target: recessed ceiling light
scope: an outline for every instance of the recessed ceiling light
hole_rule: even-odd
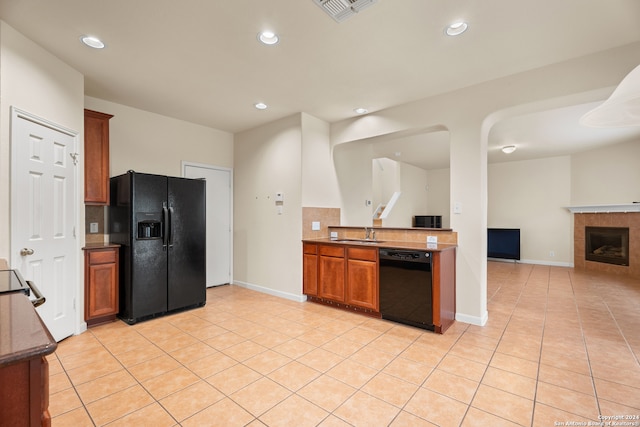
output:
[[[85,35],[80,38],[81,42],[87,46],[97,49],[101,49],[105,47],[105,45],[101,40],[96,37],[92,36],[87,36]]]
[[[258,37],[259,41],[267,45],[273,45],[279,42],[279,37],[274,33],[270,31],[264,31],[260,33],[259,32]]]
[[[468,24],[465,22],[461,21],[451,24],[445,28],[445,32],[447,35],[452,36],[457,36],[463,33],[468,29]]]
[[[516,150],[516,146],[514,145],[507,145],[509,146],[504,146],[501,148],[502,152],[506,154],[510,154],[514,152]]]
[[[354,112],[358,114],[364,114],[368,113],[368,110],[364,108],[358,108],[354,109]]]
[[[267,109],[268,107],[265,103],[259,102],[254,105],[256,109],[263,110]]]

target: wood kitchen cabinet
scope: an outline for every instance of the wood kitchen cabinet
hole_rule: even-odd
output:
[[[84,196],[85,204],[94,205],[109,205],[109,120],[114,116],[107,114],[85,109],[84,112],[84,171],[85,177]]]
[[[116,246],[101,246],[97,247],[85,247],[85,320],[88,326],[92,326],[114,320],[119,310],[119,288],[118,284],[119,270],[118,254],[120,249]]]
[[[330,300],[341,303],[345,302],[345,275],[346,271],[345,252],[345,248],[341,246],[327,245],[318,245],[318,296]]]
[[[379,308],[378,265],[378,248],[369,248],[347,247],[347,282],[346,303],[358,307],[378,312]]]
[[[378,248],[362,248],[344,245],[303,243],[303,292],[310,300],[329,304],[348,309],[377,314],[379,310],[378,269]]]
[[[303,293],[307,295],[318,296],[318,245],[305,243],[303,245]]]
[[[0,331],[2,331],[2,345],[0,345],[0,425],[7,426],[51,427],[51,420],[49,409],[49,368],[46,356],[51,354],[57,349],[57,344],[35,310],[28,297],[20,293],[0,294]]]

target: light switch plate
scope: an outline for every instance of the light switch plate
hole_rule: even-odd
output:
[[[320,229],[320,222],[318,221],[313,221],[312,224],[312,231],[319,231]]]
[[[98,233],[98,224],[97,222],[94,222],[90,223],[90,228],[89,232],[92,233]]]

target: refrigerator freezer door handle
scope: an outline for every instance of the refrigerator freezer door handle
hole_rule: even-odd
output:
[[[173,228],[172,219],[174,212],[174,208],[170,205],[169,210],[168,239],[168,243],[169,249],[173,247],[173,233],[172,226]]]
[[[163,237],[162,235],[163,241],[163,251],[167,249],[168,236],[169,232],[169,213],[167,208],[165,204],[163,204]]]

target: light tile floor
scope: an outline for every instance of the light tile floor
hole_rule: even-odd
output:
[[[297,303],[234,286],[208,289],[205,307],[129,326],[119,321],[94,328],[62,342],[50,358],[50,409],[54,426],[352,426],[553,426],[600,420],[598,416],[640,416],[640,281],[617,276],[575,271],[569,268],[488,262],[488,323],[483,328],[458,322],[441,335],[312,303]],[[638,418],[624,421],[640,425]]]

